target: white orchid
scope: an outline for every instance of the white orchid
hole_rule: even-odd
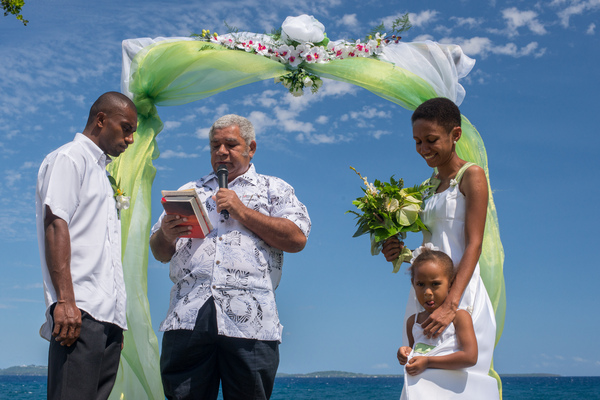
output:
[[[130,206],[130,196],[119,195],[115,197],[116,201],[116,206],[117,210],[125,210],[129,208]]]

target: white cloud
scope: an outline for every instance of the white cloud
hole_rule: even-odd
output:
[[[252,123],[254,127],[257,138],[264,132],[268,131],[266,128],[276,125],[277,122],[273,120],[273,117],[261,111],[252,111],[248,117],[248,118]]]
[[[350,94],[355,95],[358,90],[357,86],[347,83],[329,79],[323,79],[323,85],[316,94],[324,97],[333,96],[345,96]]]
[[[341,142],[347,142],[351,140],[348,136],[329,134],[316,134],[304,133],[296,136],[296,140],[300,142],[306,142],[317,145],[320,144],[333,144]]]
[[[203,128],[197,128],[195,132],[195,136],[199,139],[208,139],[209,135],[210,127],[207,127]]]
[[[443,25],[439,25],[434,28],[434,30],[435,32],[440,34],[443,35],[447,35],[451,34],[452,30],[452,29]]]
[[[409,13],[409,20],[413,27],[422,27],[436,20],[439,12],[434,10],[426,10],[419,13]]]
[[[385,130],[377,130],[375,131],[370,133],[374,138],[379,139],[383,136],[391,134],[392,132]]]
[[[247,96],[243,98],[242,104],[246,106],[252,106],[259,105],[266,108],[272,108],[280,102],[274,96],[281,94],[281,91],[275,90],[266,90],[259,93]]]
[[[459,27],[475,28],[480,26],[483,22],[483,19],[479,18],[467,17],[469,18],[457,17],[452,17],[449,19],[456,21],[456,26]]]
[[[215,120],[224,115],[229,114],[229,105],[225,103],[217,106],[202,106],[195,109],[196,112],[202,115],[207,115],[211,119]],[[189,115],[185,120],[193,120],[196,116]],[[211,124],[215,121],[211,121]]]
[[[594,35],[595,33],[596,24],[595,23],[591,23],[588,27],[587,31],[586,29],[586,34],[590,35]]]
[[[532,32],[539,35],[545,35],[547,32],[543,24],[537,19],[538,15],[536,11],[520,11],[515,6],[502,11],[502,17],[506,20],[507,24],[506,30],[504,32],[510,37],[518,35],[519,28],[526,27]]]
[[[20,169],[32,169],[32,168],[36,169],[39,167],[40,163],[39,162],[35,162],[27,161],[29,162],[25,162],[21,165]]]
[[[349,114],[352,119],[359,120],[378,118],[390,118],[392,114],[388,111],[378,110],[378,108],[365,106],[361,111],[351,111]]]
[[[320,115],[322,116],[317,117],[315,121],[316,123],[321,124],[327,124],[329,120],[329,117],[325,115]]]
[[[178,128],[182,125],[182,123],[178,121],[165,121],[164,124],[164,130],[170,130]]]
[[[591,11],[596,9],[600,9],[600,0],[573,0],[569,1],[570,5],[565,8],[557,13],[561,21],[561,24],[564,28],[569,27],[570,21],[571,16],[584,14],[584,12]],[[568,3],[565,1],[561,1],[559,2],[555,1],[550,5],[562,5]]]
[[[335,25],[338,26],[343,26],[350,29],[354,29],[358,27],[359,25],[358,19],[356,14],[346,14],[341,17],[341,18],[337,20]]]
[[[14,170],[6,170],[5,173],[6,186],[11,189],[15,184],[20,182],[22,178],[22,174],[21,173]]]
[[[197,158],[198,156],[197,154],[193,154],[182,151],[178,151],[170,150],[171,149],[161,152],[160,156],[162,159],[179,158]]]
[[[15,130],[11,130],[4,135],[5,139],[9,140],[20,134],[20,130],[19,130],[13,129]]]
[[[426,34],[422,34],[424,35],[420,35],[414,38],[413,41],[417,42],[419,41],[434,40],[434,38],[432,35]]]
[[[508,43],[504,45],[494,45],[492,41],[486,37],[475,37],[467,39],[459,37],[457,38],[445,38],[439,41],[442,43],[451,44],[456,44],[460,45],[464,52],[470,56],[480,56],[483,58],[487,57],[489,54],[504,55],[515,57],[533,56],[537,58],[545,54],[546,48],[538,49],[539,44],[536,42],[532,42],[523,47],[519,48],[515,43]]]

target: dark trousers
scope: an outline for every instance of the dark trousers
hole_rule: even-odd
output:
[[[108,398],[114,385],[118,368],[123,338],[123,329],[113,324],[97,321],[84,311],[82,311],[82,324],[80,336],[75,343],[68,347],[62,346],[52,338],[50,344],[48,366],[48,378],[47,395],[49,400],[82,400],[104,400]],[[54,308],[50,311],[53,315]]]
[[[193,399],[212,400],[217,399],[220,382],[222,386],[224,400],[270,399],[279,361],[278,341],[263,341],[248,339],[232,338],[218,335],[214,300],[210,298],[200,310],[193,331],[187,330],[166,331],[163,336],[161,360],[161,374],[166,397],[170,399]]]

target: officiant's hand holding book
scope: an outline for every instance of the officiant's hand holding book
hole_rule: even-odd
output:
[[[192,227],[190,234],[181,237],[198,238],[204,238],[213,228],[204,205],[200,200],[194,188],[185,190],[171,191],[163,190],[161,202],[167,215],[178,215],[187,220],[186,222],[182,222],[181,225],[188,225]]]

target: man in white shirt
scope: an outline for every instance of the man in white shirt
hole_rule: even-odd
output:
[[[161,373],[167,399],[216,399],[221,382],[225,399],[269,399],[279,361],[278,347],[282,330],[277,311],[274,292],[280,282],[284,252],[299,252],[305,247],[311,224],[306,208],[296,197],[291,186],[279,178],[258,174],[251,160],[256,150],[254,129],[248,119],[235,115],[227,115],[214,122],[209,134],[213,172],[196,181],[184,185],[181,189],[194,188],[206,208],[214,229],[203,239],[182,238],[190,228],[181,224],[181,216],[163,214],[153,228],[150,245],[156,260],[170,263],[170,276],[174,283],[168,315],[159,328],[164,332],[161,359]],[[216,172],[222,164],[228,168],[228,188],[219,188]],[[222,214],[222,210],[228,210],[229,218]]]
[[[48,369],[48,399],[107,399],[115,381],[123,339],[123,331],[126,327],[126,298],[121,259],[121,235],[114,191],[105,168],[113,157],[119,156],[133,141],[133,134],[137,128],[137,112],[134,103],[128,97],[116,92],[108,92],[99,97],[91,108],[84,133],[78,133],[73,140],[48,155],[41,164],[38,176],[36,194],[36,218],[46,304],[46,321],[40,330],[40,335],[50,341]]]

